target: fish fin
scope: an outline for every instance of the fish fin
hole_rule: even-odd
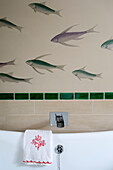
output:
[[[36,68],[32,67],[37,73],[42,74],[46,74],[44,73],[39,72]]]
[[[45,69],[48,71],[52,73],[53,73],[53,71],[49,69]]]
[[[98,25],[95,25],[95,26],[91,28],[88,30],[87,29],[87,33],[96,32],[94,33],[99,33],[99,32],[94,30],[94,28]]]
[[[45,0],[44,2],[39,3],[45,5],[46,4]]]
[[[23,27],[19,26],[15,27],[21,32]]]
[[[82,67],[84,68],[78,69],[84,71],[85,71],[86,66]]]
[[[102,78],[102,73],[98,74],[97,73],[96,77],[101,78]]]
[[[71,45],[66,43],[60,42],[59,41],[60,44],[71,47],[80,47],[76,45]]]
[[[35,7],[33,8],[35,13],[37,12],[36,8]]]
[[[13,72],[10,72],[7,74],[12,76],[13,74]]]
[[[104,48],[112,51],[113,51],[112,48],[108,47]]]
[[[29,78],[24,80],[24,81],[28,83],[33,84],[29,81],[34,78]]]
[[[7,20],[7,17],[2,17],[4,18],[0,18],[3,20]]]
[[[6,80],[2,78],[1,80],[4,84],[5,81]]]
[[[78,79],[81,81],[81,79],[77,74]]]
[[[60,65],[56,67],[59,69],[65,71],[64,68],[65,65]]]
[[[46,55],[42,55],[35,58],[34,60],[36,60],[46,56],[50,55],[52,54],[44,54]]]
[[[15,65],[14,61],[15,63],[15,59],[13,60],[8,62],[9,65]]]
[[[63,16],[59,13],[63,10],[61,9],[62,10],[55,11],[55,14],[61,17]]]
[[[46,13],[42,13],[46,15],[50,15],[50,14],[45,12]]]
[[[61,33],[61,34],[65,33],[71,29],[73,27],[78,25],[79,24],[74,24],[76,25],[73,25],[69,27],[62,32]]]
[[[12,27],[8,26],[8,28],[13,29]]]
[[[85,38],[83,37],[81,38],[72,38],[75,40],[81,40]]]

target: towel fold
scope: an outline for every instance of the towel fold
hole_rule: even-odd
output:
[[[40,130],[26,130],[24,136],[24,161],[22,162],[29,163],[31,166],[31,164],[35,165],[33,164],[40,165],[51,165],[52,163],[52,131]]]

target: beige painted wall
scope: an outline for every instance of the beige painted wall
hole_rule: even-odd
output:
[[[0,18],[7,17],[9,21],[13,22],[13,23],[23,27],[21,34],[18,30],[14,29],[5,28],[5,27],[0,28],[0,62],[4,62],[15,59],[16,66],[9,66],[2,68],[0,68],[0,72],[8,73],[13,71],[13,76],[23,78],[34,78],[31,80],[32,84],[22,83],[13,83],[7,82],[3,83],[0,79],[0,92],[42,92],[83,91],[113,91],[113,87],[112,76],[113,69],[112,65],[113,61],[113,52],[109,50],[101,49],[101,44],[113,36],[113,26],[112,22],[113,10],[112,8],[113,4],[113,0],[68,0],[70,1],[62,0],[50,0],[46,2],[46,5],[56,10],[62,9],[61,13],[62,17],[56,15],[52,15],[48,16],[38,12],[36,14],[28,5],[29,3],[34,2],[42,2],[41,0],[39,1],[29,0],[25,1],[21,0],[0,0]],[[50,41],[53,37],[74,24],[78,24],[79,25],[74,27],[69,31],[82,31],[87,30],[96,25],[98,26],[94,29],[100,33],[92,33],[82,36],[85,38],[81,40],[70,41],[66,43],[77,45],[80,47],[67,47]],[[54,69],[53,73],[51,73],[46,70],[39,70],[46,74],[42,75],[35,72],[31,67],[26,64],[26,60],[33,59],[38,56],[49,53],[53,55],[44,57],[43,60],[50,63],[57,65],[65,65],[65,71]],[[88,80],[80,80],[72,74],[72,70],[78,69],[83,67],[86,66],[86,71],[98,74],[98,73],[102,73],[102,79],[96,77],[94,81]]]
[[[0,101],[0,129],[3,130],[19,131],[23,131],[27,129],[46,129],[50,130],[50,129],[54,132],[60,132],[58,133],[65,132],[85,132],[100,131],[113,130],[113,101]],[[69,125],[68,126],[63,128],[51,127],[50,124],[50,112],[54,112],[54,111],[58,112],[59,111],[64,111],[68,112]]]

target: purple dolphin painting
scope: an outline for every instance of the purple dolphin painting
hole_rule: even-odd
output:
[[[66,42],[72,40],[80,40],[84,38],[85,37],[81,37],[81,36],[86,34],[89,33],[98,32],[93,29],[98,25],[96,25],[93,27],[85,31],[77,32],[67,32],[73,27],[77,25],[74,25],[70,27],[65,30],[59,34],[55,36],[55,37],[50,40],[55,43],[59,43],[66,46],[75,47],[79,47],[76,45],[71,45],[64,42]]]
[[[3,62],[1,63],[0,61],[0,68],[4,66],[11,65],[15,65],[14,61],[15,63],[15,58],[14,60],[7,62]]]

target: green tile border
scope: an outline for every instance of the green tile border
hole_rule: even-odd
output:
[[[58,93],[45,93],[45,100],[58,100]]]
[[[44,98],[44,94],[42,93],[30,93],[30,100],[43,100]]]
[[[98,100],[99,99],[104,99],[104,93],[102,92],[97,92],[99,93],[95,92],[91,92],[90,95],[90,99]]]
[[[89,100],[113,100],[113,92],[66,92],[68,93],[64,92],[59,93],[55,92],[57,93],[0,93],[0,100],[76,100],[74,101],[79,100],[86,100],[84,101]]]
[[[105,92],[105,99],[113,99],[113,92]]]
[[[81,92],[79,93],[75,93],[75,99],[78,100],[88,100],[89,98],[89,93],[83,92],[84,93]]]
[[[74,98],[74,93],[60,93],[60,99],[63,100],[73,100]]]
[[[15,100],[28,100],[29,98],[29,93],[15,93]]]
[[[0,93],[0,100],[14,100],[14,93]]]

